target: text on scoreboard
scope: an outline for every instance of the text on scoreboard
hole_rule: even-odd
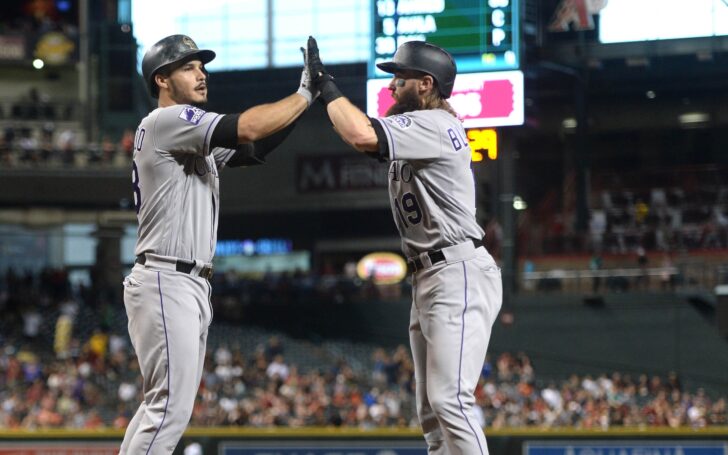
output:
[[[377,63],[391,60],[398,46],[407,41],[426,41],[448,50],[456,61],[459,73],[494,71],[519,68],[519,35],[518,0],[376,0],[372,2],[374,26],[372,58],[369,65],[369,77],[384,77],[388,75],[375,67]]]

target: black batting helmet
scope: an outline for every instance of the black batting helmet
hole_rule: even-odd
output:
[[[215,52],[209,50],[199,49],[193,40],[189,36],[177,34],[166,37],[154,44],[145,54],[143,58],[142,67],[143,76],[148,86],[149,91],[152,97],[157,98],[159,95],[159,90],[157,85],[154,80],[155,75],[165,67],[181,61],[187,57],[195,55],[205,64],[213,60],[216,56]]]
[[[443,49],[430,43],[419,41],[409,41],[399,46],[395,53],[392,61],[377,64],[378,68],[389,73],[408,70],[413,70],[429,74],[434,78],[441,94],[445,98],[449,98],[452,91],[457,70],[455,62],[451,55]]]

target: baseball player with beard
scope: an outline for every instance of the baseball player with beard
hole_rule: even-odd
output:
[[[142,120],[136,132],[132,176],[135,205],[139,222],[135,265],[124,281],[124,301],[127,314],[129,335],[137,356],[143,380],[143,400],[129,424],[120,450],[121,454],[140,455],[172,454],[190,419],[202,373],[209,325],[213,316],[210,302],[212,267],[219,213],[219,173],[223,168],[256,165],[265,162],[265,156],[284,140],[293,127],[293,123],[310,105],[316,95],[311,91],[305,56],[299,91],[279,101],[254,107],[241,113],[221,115],[201,109],[207,100],[207,73],[204,66],[216,56],[212,50],[200,50],[189,36],[173,35],[160,40],[147,51],[142,62],[143,75],[152,96],[159,99],[158,107]]]
[[[394,75],[389,87],[396,102],[384,118],[369,118],[343,96],[321,62],[315,39],[309,37],[308,48],[309,71],[336,131],[351,146],[382,161],[389,161],[389,193],[393,217],[402,239],[402,249],[413,271],[413,292],[409,333],[415,368],[417,411],[430,454],[484,455],[488,453],[485,436],[474,411],[475,401],[474,393],[484,362],[493,324],[502,305],[502,286],[500,270],[482,244],[483,231],[475,219],[475,185],[471,165],[471,151],[462,124],[446,100],[451,95],[457,68],[450,54],[438,47],[424,42],[408,42],[398,48],[391,62],[378,64],[379,68]]]

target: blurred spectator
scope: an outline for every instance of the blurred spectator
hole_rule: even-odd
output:
[[[105,163],[112,163],[116,156],[116,145],[111,139],[110,135],[104,135],[102,139],[101,146],[101,160]]]
[[[597,273],[602,269],[603,261],[602,257],[599,253],[595,252],[590,259],[589,268],[594,274],[592,278],[592,293],[598,293],[601,285],[601,277]]]
[[[664,252],[663,255],[661,265],[661,270],[659,276],[661,289],[667,291],[674,291],[675,286],[676,282],[676,275],[673,270],[674,266],[670,252]]]
[[[93,363],[102,361],[106,358],[109,340],[108,334],[98,327],[93,330],[92,334],[84,348],[89,354],[89,360]]]
[[[289,376],[289,368],[284,361],[282,354],[277,354],[270,363],[267,368],[266,371],[267,376],[272,379],[279,379],[284,382]]]
[[[500,223],[496,219],[492,219],[486,226],[485,231],[484,241],[486,249],[491,253],[493,257],[497,259],[501,257],[501,251],[503,240],[503,229]]]
[[[71,129],[67,128],[59,132],[56,138],[56,149],[57,149],[63,164],[68,165],[73,164],[74,160],[74,154],[78,147],[76,133]]]
[[[60,360],[67,359],[70,355],[70,343],[72,335],[73,325],[73,317],[68,314],[61,313],[58,318],[56,323],[53,347],[57,358]]]
[[[265,354],[266,358],[269,362],[277,356],[284,354],[284,348],[280,339],[278,336],[271,336],[268,340],[265,349]]]
[[[637,259],[637,265],[639,269],[639,275],[635,279],[635,289],[643,289],[649,287],[649,276],[647,271],[648,261],[649,263],[648,257],[646,251],[642,245],[638,246],[636,251]]]
[[[372,355],[372,361],[373,361],[371,377],[373,382],[375,385],[384,386],[388,382],[387,379],[386,366],[390,361],[388,356],[384,349],[380,348],[374,351]]]
[[[131,159],[133,154],[134,143],[134,139],[135,135],[133,130],[128,128],[124,130],[124,131],[120,140],[120,149],[123,154],[126,158]]]
[[[643,225],[649,215],[650,209],[646,202],[639,197],[634,204],[634,213],[635,221],[637,225]]]
[[[138,389],[136,385],[129,382],[120,382],[118,390],[118,398],[124,403],[133,402],[136,398],[138,393]]]
[[[30,128],[22,128],[20,138],[18,142],[20,150],[20,161],[25,163],[34,164],[40,163],[39,145]]]
[[[194,442],[187,445],[185,446],[184,451],[184,455],[203,455],[203,452],[202,447],[199,443],[195,442]]]
[[[43,322],[43,317],[35,305],[28,305],[22,313],[23,323],[23,334],[27,340],[34,341],[40,335],[40,328]]]
[[[524,259],[523,266],[523,271],[524,277],[528,277],[532,273],[536,271],[535,265],[533,261],[529,259]],[[524,289],[529,290],[534,290],[536,285],[535,280],[529,279],[524,281]]]
[[[0,138],[0,165],[7,168],[11,166],[11,145],[8,141],[4,133]]]
[[[606,213],[602,210],[593,210],[589,222],[590,243],[591,243],[590,247],[595,251],[602,251],[604,243],[604,236],[607,231],[607,220]]]
[[[114,356],[120,353],[125,353],[129,346],[128,338],[117,333],[111,333],[109,336],[109,340],[108,344],[109,348],[109,355]]]

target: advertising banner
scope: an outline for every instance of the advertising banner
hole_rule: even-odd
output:
[[[52,442],[20,443],[0,443],[0,455],[117,455],[119,452],[119,443],[99,443],[81,442]]]
[[[341,447],[322,448],[313,446],[309,447],[302,446],[298,448],[279,448],[273,447],[269,448],[265,447],[257,448],[228,447],[223,450],[223,455],[426,455],[426,449],[404,448],[387,449],[367,448]]]
[[[700,442],[666,441],[642,442],[624,441],[604,442],[594,441],[581,443],[555,442],[529,442],[524,445],[524,455],[728,455],[727,445],[723,442]]]
[[[524,79],[522,71],[503,71],[482,73],[460,74],[456,77],[452,95],[448,101],[462,119],[464,128],[494,127],[522,125],[524,121]],[[372,117],[381,117],[386,115],[387,111],[394,103],[389,86],[392,79],[370,79],[367,83],[367,114]]]

